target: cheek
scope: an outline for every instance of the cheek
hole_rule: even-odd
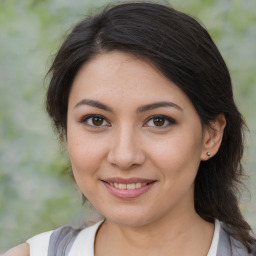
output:
[[[178,177],[182,179],[186,179],[186,177],[193,177],[196,175],[200,161],[202,147],[201,138],[201,134],[199,133],[194,134],[187,131],[183,132],[179,131],[176,133],[174,133],[164,140],[156,142],[154,147],[151,147],[151,155],[155,165],[164,172],[164,175],[173,175]]]
[[[68,143],[68,149],[73,173],[76,183],[80,190],[87,198],[91,198],[93,196],[90,192],[94,191],[95,182],[97,179],[97,171],[99,168],[101,156],[101,153],[96,143],[89,143],[85,141],[78,138],[72,137]]]
[[[195,134],[187,135],[189,134],[183,133],[175,133],[177,134],[173,134],[166,138],[166,137],[162,140],[158,140],[156,144],[155,142],[153,148],[151,145],[151,155],[155,155],[158,158],[162,159],[161,162],[163,161],[166,162],[170,161],[179,162],[183,159],[185,162],[187,158],[188,159],[192,159],[190,158],[200,159],[201,152],[202,148],[201,137]]]
[[[74,175],[78,175],[77,174],[86,176],[94,172],[94,171],[100,163],[100,160],[104,154],[103,152],[104,148],[99,141],[84,135],[80,133],[70,133],[68,139],[68,143],[67,143],[69,155]]]

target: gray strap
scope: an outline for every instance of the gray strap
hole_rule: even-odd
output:
[[[220,227],[219,241],[217,251],[217,256],[232,256],[231,251],[231,242],[229,237],[222,227]]]
[[[232,237],[227,234],[222,226],[221,225],[220,232],[219,241],[217,251],[217,256],[251,256],[255,254],[250,254],[248,253],[246,248],[238,241]]]
[[[75,229],[69,226],[65,226],[57,229],[51,234],[49,243],[48,252],[48,256],[68,256],[70,250],[75,240],[75,239],[80,231],[79,229]]]

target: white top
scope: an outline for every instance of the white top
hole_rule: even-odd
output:
[[[215,228],[213,237],[212,241],[211,246],[207,255],[208,256],[216,256],[217,254],[217,250],[219,241],[220,229],[220,224],[219,220],[215,219]]]
[[[71,256],[84,256],[86,251],[86,256],[94,256],[94,242],[96,233],[102,221],[100,221],[94,225],[86,228],[81,231],[78,235],[68,255]],[[47,256],[48,246],[50,237],[53,231],[49,231],[35,236],[26,241],[30,246],[30,256]],[[213,237],[210,249],[207,256],[216,256],[219,239],[220,227],[220,222],[217,220],[215,220],[215,228]]]

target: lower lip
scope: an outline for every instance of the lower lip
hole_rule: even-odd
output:
[[[120,189],[113,186],[105,182],[103,182],[103,183],[110,193],[115,196],[119,198],[128,199],[130,199],[138,197],[148,191],[155,183],[155,182],[149,184],[141,187],[142,188],[132,189]]]

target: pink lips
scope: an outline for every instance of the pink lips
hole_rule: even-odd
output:
[[[155,184],[156,180],[137,178],[130,178],[126,179],[118,177],[112,177],[114,178],[110,178],[102,180],[103,183],[109,192],[113,195],[119,198],[126,199],[130,199],[135,198],[145,193],[146,192]],[[135,186],[136,183],[136,188]]]

